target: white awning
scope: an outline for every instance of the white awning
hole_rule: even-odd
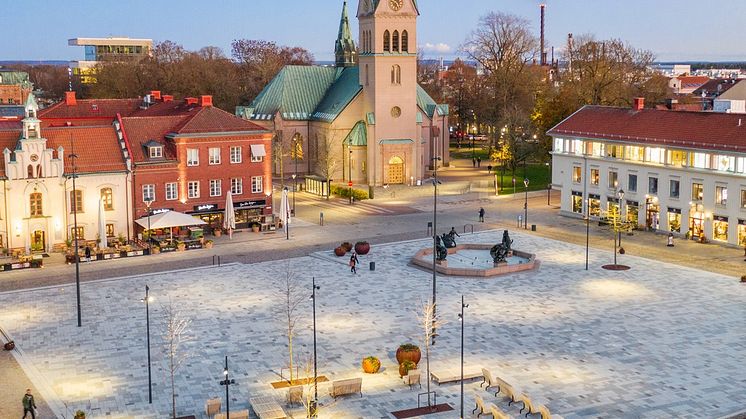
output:
[[[186,226],[203,225],[207,223],[202,220],[191,215],[173,211],[168,211],[166,212],[150,216],[149,220],[147,216],[134,221],[134,222],[147,229],[149,225],[151,229],[160,228],[164,228]]]
[[[249,147],[251,147],[251,153],[253,157],[265,157],[266,155],[266,151],[264,145],[265,144],[261,144],[255,145],[257,144],[253,144]]]

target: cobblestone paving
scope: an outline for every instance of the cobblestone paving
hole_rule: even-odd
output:
[[[17,309],[0,311],[0,324],[15,340],[29,364],[40,371],[53,393],[44,398],[88,411],[94,417],[165,417],[170,411],[170,392],[160,338],[164,305],[171,301],[191,320],[184,349],[190,354],[175,377],[178,413],[202,415],[205,398],[225,396],[219,385],[226,353],[237,384],[231,390],[231,410],[248,408],[248,396],[273,395],[280,401],[284,393],[269,386],[287,361],[276,282],[289,264],[309,283],[314,274],[319,285],[317,312],[319,372],[332,380],[363,376],[363,397],[351,396],[331,402],[327,384],[319,386],[324,418],[390,417],[389,412],[416,406],[418,389],[409,389],[399,380],[394,352],[399,343],[412,341],[421,345],[415,310],[431,292],[431,274],[408,265],[411,255],[431,242],[427,239],[373,247],[371,254],[363,257],[358,275],[351,275],[345,259],[323,252],[296,259],[156,274],[119,280],[84,283],[82,291],[84,327],[75,327],[75,289],[69,286],[0,294],[0,306],[11,305]],[[650,417],[716,417],[740,410],[746,403],[744,354],[746,302],[742,284],[729,277],[623,255],[619,261],[633,267],[628,271],[605,271],[599,266],[610,262],[611,253],[591,250],[591,270],[584,271],[584,248],[515,232],[515,248],[538,254],[541,270],[501,278],[483,279],[438,277],[438,311],[447,323],[441,328],[431,359],[432,370],[457,368],[460,345],[457,315],[462,292],[469,304],[466,314],[466,365],[488,368],[567,418]],[[147,282],[156,301],[151,304],[154,398],[152,406],[148,405],[144,306],[140,301]],[[296,342],[296,353],[305,359],[311,355],[310,300],[301,305],[307,314]],[[458,413],[459,385],[436,386],[439,402],[452,403]],[[368,354],[381,358],[383,372],[374,376],[361,373],[359,363]],[[469,242],[500,242],[502,231],[469,235]],[[517,416],[518,408],[481,390],[485,398]],[[466,384],[466,413],[472,412],[472,392],[479,389],[479,380]],[[376,261],[376,271],[368,270],[368,261]],[[303,417],[302,409],[294,408],[295,417]],[[455,417],[452,411],[439,417]]]

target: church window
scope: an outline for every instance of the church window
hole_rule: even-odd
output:
[[[42,203],[42,193],[31,193],[29,198],[30,202],[30,217],[36,217],[43,216]]]
[[[34,178],[34,168],[32,165],[28,165],[27,170],[27,178]]]
[[[392,41],[393,47],[393,51],[395,52],[399,52],[399,34],[398,30],[395,30],[393,33]]]
[[[36,170],[37,168],[37,178],[42,178],[42,165],[37,165]]]
[[[391,83],[397,85],[401,84],[401,69],[399,65],[393,65],[391,71]]]
[[[408,52],[408,33],[405,29],[402,33],[401,38],[401,51],[404,52]]]
[[[390,52],[390,33],[387,29],[384,33],[383,46],[384,52]]]

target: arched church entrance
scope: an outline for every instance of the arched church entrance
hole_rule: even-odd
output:
[[[399,156],[394,156],[388,161],[387,182],[389,184],[404,184],[404,162]]]

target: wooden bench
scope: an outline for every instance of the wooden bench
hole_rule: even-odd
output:
[[[248,399],[251,407],[257,416],[261,419],[284,419],[288,417],[284,410],[274,398],[270,396],[261,396]],[[234,418],[233,414],[231,412],[231,418]],[[245,419],[249,419],[247,415]]]
[[[249,419],[249,411],[246,409],[242,410],[234,411],[232,410],[230,413],[230,418],[233,419]],[[217,413],[214,417],[214,419],[226,419],[226,413],[224,412],[220,412],[222,413]]]
[[[362,378],[354,378],[350,379],[339,380],[333,381],[331,386],[330,395],[335,398],[342,395],[352,394],[359,393],[362,398]]]
[[[431,372],[431,378],[440,385],[440,384],[452,382],[457,382],[461,381],[461,375],[460,368],[456,370],[434,371]],[[484,374],[480,371],[472,370],[465,370],[463,377],[464,381],[480,378],[484,378]]]

